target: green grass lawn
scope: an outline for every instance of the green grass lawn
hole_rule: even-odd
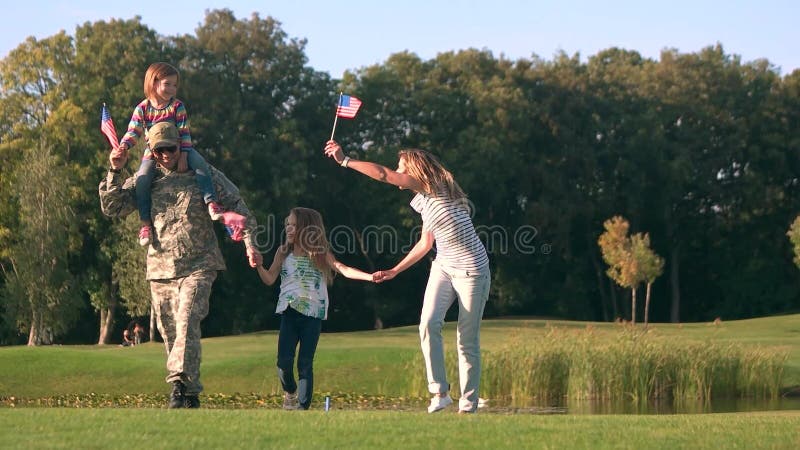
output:
[[[451,410],[430,416],[424,412],[425,392],[408,398],[412,378],[424,378],[424,373],[409,373],[410,362],[420,356],[416,326],[378,331],[322,334],[315,364],[317,402],[311,412],[280,411],[280,390],[274,369],[277,333],[273,331],[204,340],[202,373],[205,386],[201,411],[171,411],[163,408],[169,388],[165,381],[165,352],[161,343],[151,343],[132,348],[93,346],[0,347],[0,406],[0,434],[3,448],[101,448],[143,445],[154,448],[473,448],[775,448],[800,449],[800,411],[778,411],[723,414],[635,415],[576,415],[493,412],[462,417]],[[777,347],[789,349],[784,388],[800,385],[800,314],[715,324],[651,324],[654,334],[704,342],[735,342],[745,345]],[[536,339],[545,335],[548,326],[581,329],[591,326],[598,341],[619,333],[617,324],[529,320],[485,320],[481,333],[485,350],[499,349],[513,338]],[[8,407],[27,404],[7,400],[11,397],[27,399],[59,398],[71,408],[40,408]],[[454,351],[455,323],[448,323],[444,329],[447,352]],[[320,411],[320,396],[330,393],[336,399],[330,412]],[[407,401],[399,411],[391,411],[397,398]],[[132,407],[75,407],[120,405]],[[385,404],[380,403],[385,396],[394,399]],[[90,401],[75,402],[70,395]]]
[[[95,346],[0,347],[0,397],[40,398],[61,394],[164,394],[169,390],[165,382],[165,351],[162,343],[148,343],[137,347]],[[424,373],[409,373],[410,360],[421,357],[416,326],[377,331],[342,333],[322,333],[315,361],[315,390],[319,392],[357,393],[392,396],[409,396],[409,386],[424,384]],[[275,367],[277,331],[268,331],[244,335],[204,339],[202,373],[206,394],[260,393],[266,395],[280,393]],[[724,322],[718,325],[707,323],[683,324],[650,324],[654,333],[701,341],[737,342],[741,344],[787,348],[789,353],[784,384],[786,388],[800,385],[800,314],[747,320]],[[598,340],[618,331],[618,324],[563,321],[520,320],[485,320],[482,327],[482,347],[487,350],[497,349],[514,337],[534,339],[546,333],[546,327],[577,328],[594,327]],[[447,323],[444,332],[446,352],[455,352],[455,323]]]
[[[768,413],[644,416],[601,415],[597,416],[479,414],[468,417],[445,411],[434,415],[418,412],[361,411],[338,411],[218,410],[106,409],[24,408],[15,410],[0,408],[0,432],[3,448],[49,448],[80,449],[136,447],[157,449],[192,448],[214,449],[265,448],[301,449],[414,449],[418,448],[455,449],[586,449],[795,449],[800,448],[800,412],[774,412]]]

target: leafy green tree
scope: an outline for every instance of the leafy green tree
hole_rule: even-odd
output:
[[[328,223],[332,223],[324,200],[328,197],[325,172],[334,169],[322,153],[336,99],[330,76],[309,68],[304,52],[305,40],[289,39],[276,20],[255,15],[238,20],[229,9],[209,11],[194,36],[182,36],[171,39],[174,61],[181,72],[182,82],[179,95],[187,104],[195,147],[211,164],[220,169],[241,189],[244,198],[262,226],[258,244],[268,263],[279,243],[283,220],[291,207],[300,205],[319,209]],[[245,256],[240,246],[224,245],[223,249],[228,267],[215,284],[213,298],[224,298],[221,302],[212,301],[210,314],[204,322],[204,333],[210,335],[248,332],[278,325],[274,310],[274,297],[245,262]]]
[[[656,278],[663,274],[664,260],[653,251],[650,247],[650,239],[648,234],[636,233],[630,237],[631,249],[633,257],[637,262],[637,266],[639,273],[639,279],[646,284],[646,295],[644,313],[644,323],[645,329],[648,325],[649,319],[649,311],[651,296],[651,287]]]
[[[636,294],[637,286],[642,282],[646,283],[646,295],[644,313],[644,323],[646,328],[649,321],[649,311],[652,283],[663,273],[664,261],[650,247],[650,239],[648,233],[637,233],[629,236],[629,222],[620,216],[616,216],[604,222],[604,231],[598,240],[604,260],[609,266],[607,273],[609,277],[623,287],[631,289],[632,293],[631,322],[636,324]]]
[[[786,234],[788,236],[793,248],[794,257],[793,260],[796,266],[800,267],[800,216],[795,218]]]
[[[28,345],[52,344],[55,337],[66,333],[76,318],[81,303],[77,288],[67,266],[70,236],[74,231],[74,216],[69,205],[68,187],[56,180],[67,179],[66,170],[46,147],[27,150],[15,174],[20,217],[20,227],[15,233],[17,240],[10,250],[11,271],[6,271],[7,279],[4,294],[7,310],[12,315],[6,320],[15,322],[20,329],[28,331]]]
[[[114,329],[118,306],[122,308],[131,317],[150,317],[150,340],[153,340],[155,331],[154,316],[151,310],[149,283],[145,280],[146,268],[146,253],[138,243],[137,233],[140,223],[134,214],[123,219],[114,221],[109,231],[115,238],[101,241],[99,255],[102,259],[98,265],[91,268],[84,283],[90,295],[90,302],[100,314],[100,328],[98,344],[108,344]]]
[[[606,217],[613,211],[624,210],[633,213],[641,208],[640,200],[636,193],[647,180],[637,159],[646,158],[655,125],[649,112],[649,105],[640,90],[644,74],[655,61],[643,58],[638,52],[611,48],[589,57],[586,69],[586,87],[581,90],[587,98],[585,107],[589,113],[589,117],[577,126],[577,132],[585,137],[582,144],[584,150],[574,164],[582,170],[576,173],[576,190],[582,194],[579,210],[589,220],[583,219],[586,236],[592,236],[599,223],[599,218]],[[619,317],[616,301],[616,287],[602,274],[602,268],[592,247],[581,251],[591,255],[597,281],[597,292],[613,310],[613,317]]]
[[[82,111],[71,119],[83,130],[74,158],[73,171],[80,176],[79,186],[82,190],[78,207],[84,244],[78,262],[87,269],[77,274],[91,304],[99,316],[98,344],[110,342],[120,304],[128,315],[147,315],[149,295],[145,298],[138,290],[125,288],[143,284],[144,258],[142,248],[130,248],[132,237],[136,235],[124,222],[114,222],[103,216],[97,206],[96,188],[98,181],[107,169],[109,146],[99,131],[99,110],[102,103],[107,103],[114,117],[118,135],[122,135],[133,107],[143,96],[142,84],[145,68],[154,61],[169,60],[168,42],[140,22],[140,17],[129,20],[112,20],[85,24],[76,28],[74,43],[74,63],[70,68],[71,77],[67,80],[71,96]],[[132,152],[131,161],[138,161],[142,147],[141,143]]]
[[[724,251],[736,247],[746,253],[753,253],[742,241],[731,237],[742,224],[739,212],[750,208],[742,198],[758,178],[747,175],[749,169],[755,167],[751,162],[748,147],[759,145],[749,134],[750,122],[747,118],[761,101],[763,90],[748,82],[750,68],[741,66],[738,58],[724,53],[721,46],[717,45],[692,54],[681,54],[673,50],[663,51],[659,64],[647,65],[642,82],[634,87],[648,103],[645,115],[652,120],[645,141],[638,147],[649,149],[631,155],[630,161],[640,170],[643,179],[635,182],[639,194],[635,208],[643,226],[654,230],[658,242],[664,242],[670,281],[667,292],[671,298],[669,315],[672,321],[695,317],[698,310],[708,310],[707,299],[725,294],[703,295],[699,293],[711,290],[728,291],[728,282],[708,282],[738,272],[738,278],[742,276],[741,268],[717,271],[716,267],[739,257],[722,256]]]
[[[746,317],[799,308],[800,282],[789,270],[775,270],[774,262],[787,252],[787,242],[774,238],[785,231],[785,221],[800,209],[800,139],[795,131],[800,120],[800,71],[782,77],[765,59],[746,64],[716,45],[691,54],[666,49],[658,61],[618,48],[602,50],[583,63],[578,55],[557,54],[550,62],[536,57],[510,61],[482,49],[447,52],[427,61],[408,51],[391,55],[384,63],[358,69],[337,80],[308,66],[302,39],[290,39],[273,18],[254,16],[239,20],[227,9],[210,11],[193,35],[160,36],[135,19],[87,23],[76,28],[74,39],[62,32],[44,40],[28,39],[0,63],[0,257],[4,298],[26,298],[14,274],[23,224],[14,174],[20,173],[26,150],[49,147],[56,168],[64,168],[65,205],[75,214],[64,245],[64,264],[80,297],[76,311],[91,303],[100,319],[98,342],[107,342],[119,315],[145,315],[149,299],[143,279],[143,252],[134,244],[131,224],[102,217],[96,202],[96,183],[106,172],[108,148],[97,128],[101,102],[110,106],[118,127],[124,127],[134,104],[142,98],[142,76],[151,61],[170,61],[182,71],[180,97],[187,102],[196,149],[237,183],[264,228],[258,239],[268,261],[280,240],[282,218],[293,205],[320,209],[329,229],[346,234],[350,242],[335,250],[345,263],[371,270],[393,264],[418,231],[419,217],[407,206],[409,195],[343,170],[320,153],[331,127],[336,97],[341,90],[365,100],[357,120],[339,122],[336,137],[351,156],[394,166],[399,148],[418,147],[437,153],[469,195],[474,207],[474,221],[490,252],[494,285],[486,314],[533,314],[595,320],[627,315],[627,303],[618,306],[619,289],[606,271],[593,237],[605,219],[620,211],[651,233],[630,235],[630,254],[644,253],[650,257],[624,259],[616,274],[623,279],[638,269],[647,285],[644,319],[699,320],[715,316]],[[389,285],[366,285],[340,280],[331,288],[334,305],[326,329],[348,329],[416,322],[427,270],[421,263]],[[206,335],[237,333],[278,326],[272,311],[275,293],[259,284],[238,246],[223,246],[229,268],[215,285],[211,312],[203,327]],[[17,303],[2,303],[2,328],[16,327]],[[534,246],[522,251],[512,237],[518,230],[535,230]],[[393,241],[377,245],[375,231],[394,229]],[[670,282],[651,283],[664,268]],[[13,340],[14,331],[6,330],[0,340]]]
[[[604,231],[597,240],[601,250],[604,261],[608,264],[607,275],[622,287],[631,290],[631,323],[636,324],[636,291],[642,277],[639,262],[634,253],[634,242],[628,234],[629,230],[629,222],[620,216],[615,216],[604,222]]]
[[[64,32],[40,41],[30,38],[0,63],[0,82],[3,88],[0,97],[0,110],[8,116],[11,126],[5,129],[0,150],[6,162],[0,170],[2,194],[7,203],[3,206],[12,215],[2,218],[7,258],[5,304],[6,321],[28,331],[28,345],[48,344],[57,336],[65,334],[79,312],[82,301],[77,285],[70,275],[71,257],[79,246],[73,207],[77,198],[75,186],[78,177],[68,168],[73,156],[75,137],[80,131],[70,120],[78,109],[68,97],[67,80],[73,54],[70,39]]]

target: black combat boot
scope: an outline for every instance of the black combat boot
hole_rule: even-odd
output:
[[[174,381],[172,391],[170,396],[169,407],[170,409],[181,408],[185,407],[185,387],[181,381]]]
[[[185,395],[184,398],[184,407],[187,408],[193,409],[198,408],[200,407],[200,403],[198,395],[194,394],[196,395]]]

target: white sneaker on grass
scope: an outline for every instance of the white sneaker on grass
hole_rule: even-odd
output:
[[[430,404],[428,408],[428,412],[431,413],[437,412],[452,404],[453,402],[452,398],[447,394],[443,396],[436,395],[432,398]]]

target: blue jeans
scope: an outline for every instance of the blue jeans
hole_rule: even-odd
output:
[[[151,187],[153,179],[155,175],[155,159],[143,159],[136,174],[136,181],[135,185],[137,205],[139,212],[140,220],[152,222],[151,207]],[[213,201],[216,202],[216,194],[210,174],[209,166],[202,156],[194,149],[187,150],[187,161],[190,168],[195,172],[198,185],[203,195],[203,199],[206,204]]]
[[[304,315],[289,307],[282,314],[278,342],[278,351],[277,362],[278,374],[283,390],[290,393],[297,392],[300,407],[307,410],[311,403],[313,388],[313,361],[321,331],[322,320]],[[296,349],[299,343],[299,350],[297,358],[298,381],[295,382],[293,369]]]
[[[478,404],[481,369],[480,342],[480,325],[490,289],[490,272],[488,264],[478,272],[448,269],[433,261],[427,286],[425,291],[419,329],[422,350],[426,365],[429,393],[440,394],[447,393],[450,387],[446,377],[444,352],[441,332],[444,322],[445,314],[457,297],[459,309],[457,328],[457,346],[461,395],[459,402],[459,410],[474,412]]]

